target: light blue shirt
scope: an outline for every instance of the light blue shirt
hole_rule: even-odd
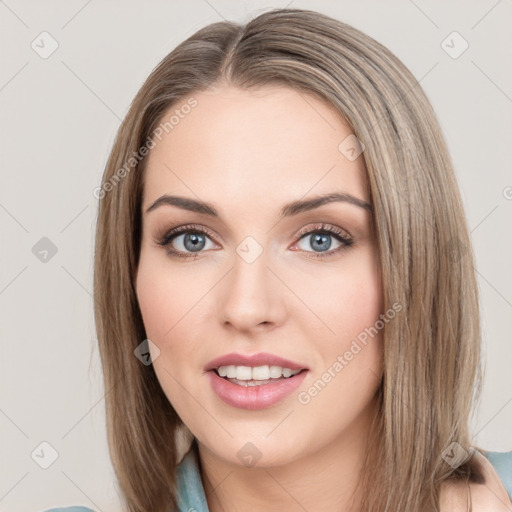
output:
[[[177,467],[177,475],[179,512],[209,512],[199,469],[199,463],[195,449],[190,449]],[[486,452],[487,459],[491,462],[512,500],[512,451],[508,452]],[[80,506],[75,506],[64,508],[53,508],[44,512],[94,512],[92,509]]]

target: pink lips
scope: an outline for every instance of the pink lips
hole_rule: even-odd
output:
[[[255,410],[270,407],[281,401],[301,384],[306,376],[308,368],[298,363],[267,353],[247,355],[231,353],[212,360],[204,367],[213,390],[219,398],[229,405],[242,409]],[[235,384],[226,379],[219,376],[215,370],[219,367],[228,365],[257,367],[266,365],[271,366],[279,366],[293,370],[303,370],[292,377],[284,378],[265,384],[245,387],[241,385]]]
[[[255,386],[245,387],[231,382],[219,376],[214,370],[207,372],[212,388],[219,398],[229,405],[243,409],[254,410],[266,408],[274,405],[282,400],[299,386],[303,381],[308,371],[302,371],[293,377],[287,378],[283,378],[278,381]]]

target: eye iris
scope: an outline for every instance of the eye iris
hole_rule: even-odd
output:
[[[313,237],[312,248],[316,248],[320,250],[320,251],[324,251],[329,249],[331,244],[330,235],[324,234],[314,234]],[[324,242],[324,246],[316,247],[315,246],[316,244],[320,244]],[[327,246],[325,248],[325,242]]]
[[[205,243],[204,235],[199,234],[195,233],[185,234],[184,241],[184,245],[187,250],[196,251],[200,250],[204,247]]]

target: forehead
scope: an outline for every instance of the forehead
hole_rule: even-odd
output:
[[[164,123],[174,114],[174,122],[150,153],[146,168],[144,201],[146,205],[164,193],[196,194],[200,199],[223,203],[223,198],[243,203],[250,201],[276,202],[283,203],[310,194],[342,191],[368,201],[365,189],[366,173],[363,156],[351,161],[338,147],[353,131],[335,108],[316,96],[286,87],[274,86],[251,90],[222,86],[192,95],[195,107],[180,110],[191,98],[186,98],[169,109],[162,119]]]

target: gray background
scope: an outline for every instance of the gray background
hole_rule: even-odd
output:
[[[1,363],[0,425],[1,429],[0,511],[35,511],[58,505],[83,504],[107,512],[120,510],[107,448],[104,424],[104,397],[92,310],[92,257],[97,201],[91,193],[98,186],[116,131],[134,95],[155,65],[180,42],[206,24],[224,19],[247,21],[251,13],[271,7],[311,8],[350,23],[389,47],[413,72],[429,96],[447,138],[463,196],[476,257],[482,310],[486,371],[482,400],[472,422],[476,443],[490,450],[512,450],[512,380],[511,361],[512,273],[511,76],[511,35],[512,5],[510,0],[431,2],[425,0],[312,2],[308,1],[241,2],[217,0],[171,1],[128,1],[70,0],[39,2],[0,0],[0,124],[1,156],[0,221],[2,246],[0,267]],[[470,46],[457,58],[452,57],[462,49],[463,40],[449,35],[456,30]],[[45,59],[39,53],[51,49],[52,37],[58,44],[57,50]],[[46,470],[40,466],[52,462],[52,450],[41,442],[48,442],[59,455]],[[58,251],[40,261],[49,245],[46,236]],[[39,36],[44,30],[52,36]]]

